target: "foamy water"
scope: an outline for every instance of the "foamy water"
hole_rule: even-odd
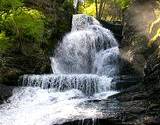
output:
[[[7,103],[0,106],[0,125],[46,125],[59,124],[65,122],[69,120],[76,119],[95,118],[99,118],[103,117],[103,115],[97,106],[92,106],[87,107],[82,105],[80,107],[79,105],[84,102],[90,99],[81,92],[81,91],[74,89],[63,92],[57,92],[56,90],[52,89],[42,89],[38,87],[35,88],[31,87],[21,87],[23,88],[18,88],[14,90],[13,95],[9,100],[10,103]],[[98,98],[99,98],[99,95],[94,96]]]

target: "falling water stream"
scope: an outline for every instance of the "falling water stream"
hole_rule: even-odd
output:
[[[119,74],[119,60],[120,56],[119,51],[118,44],[110,30],[104,28],[95,18],[80,14],[81,15],[74,15],[72,23],[72,31],[64,36],[63,40],[60,43],[55,51],[54,56],[51,58],[53,74],[43,75],[25,75],[20,78],[21,83],[20,83],[22,87],[18,87],[13,90],[13,95],[8,99],[7,103],[0,105],[0,125],[46,125],[61,124],[71,120],[91,118],[92,119],[100,118],[104,117],[104,113],[101,109],[101,105],[97,105],[93,100],[102,100],[107,99],[107,97],[118,92],[111,89],[112,79]],[[110,114],[105,111],[105,116]]]

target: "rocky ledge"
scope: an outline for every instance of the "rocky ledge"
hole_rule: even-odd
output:
[[[121,123],[119,120],[107,119],[84,119],[82,120],[77,120],[66,122],[62,124],[53,124],[56,125],[108,125],[106,124],[111,125],[124,125],[122,124]]]
[[[12,90],[15,88],[12,86],[7,86],[0,84],[0,104],[1,104],[5,101],[12,95]]]

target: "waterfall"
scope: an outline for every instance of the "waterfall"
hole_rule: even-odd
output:
[[[55,88],[59,91],[67,90],[72,89],[76,89],[80,90],[86,94],[91,95],[102,92],[106,92],[110,90],[111,82],[112,78],[119,73],[119,56],[120,58],[118,44],[111,31],[101,26],[101,25],[95,18],[81,14],[77,15],[73,15],[72,28],[71,32],[65,35],[63,39],[60,43],[55,51],[55,55],[51,58],[53,74],[49,75],[25,75],[23,78],[23,85],[28,86],[38,86],[45,89],[50,88]],[[103,87],[101,86],[104,82]]]
[[[94,119],[99,118],[104,116],[100,109],[101,106],[94,103],[90,104],[89,105],[88,101],[97,99],[100,100],[107,99],[107,97],[116,93],[116,91],[111,89],[112,79],[119,74],[119,62],[120,56],[119,51],[118,44],[111,31],[101,26],[101,25],[95,18],[81,14],[73,16],[72,25],[72,29],[70,33],[66,34],[55,50],[54,55],[51,59],[51,64],[53,72],[52,74],[36,75],[26,75],[22,76],[19,80],[21,87],[16,88],[13,92],[13,96],[9,98],[8,103],[0,106],[0,125],[43,125],[49,125],[60,124],[70,120],[77,119],[81,119],[90,118]]]
[[[26,86],[35,86],[33,87],[39,86],[43,88],[44,89],[52,88],[56,88],[58,91],[62,91],[70,89],[76,89],[80,90],[84,93],[89,96],[99,92],[110,90],[111,78],[105,77],[106,76],[100,77],[96,75],[84,74],[78,75],[80,74],[74,74],[72,75],[27,75],[23,76],[23,85]]]
[[[56,49],[54,58],[52,58],[52,68],[54,73],[57,74],[57,73],[64,74],[84,74],[82,73],[90,74],[94,74],[112,76],[118,73],[118,61],[119,53],[118,44],[113,35],[109,30],[102,27],[96,19],[92,17],[88,17],[84,15],[74,15],[73,18],[72,27],[72,31],[64,37],[58,48]]]

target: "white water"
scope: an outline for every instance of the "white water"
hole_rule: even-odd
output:
[[[57,89],[58,91],[62,91],[66,90],[73,89],[81,90],[85,95],[90,96],[95,94],[96,93],[105,92],[108,90],[110,90],[110,86],[112,78],[110,78],[103,76],[99,77],[98,75],[84,74],[72,74],[68,75],[64,74],[58,75],[53,74],[51,75],[27,75],[23,76],[23,85],[26,86],[31,86],[36,87],[36,86],[40,87],[44,89],[53,88]]]
[[[105,99],[109,96],[118,92],[111,90],[111,82],[114,76],[118,75],[119,71],[119,53],[118,44],[110,31],[102,27],[96,19],[83,15],[75,15],[73,18],[72,27],[72,31],[64,37],[62,41],[55,51],[55,56],[51,58],[52,64],[53,74],[47,75],[24,75],[21,79],[23,87],[16,88],[13,92],[13,96],[9,98],[8,102],[0,106],[0,125],[46,125],[59,124],[70,120],[90,118],[99,118],[103,117],[103,113],[100,111],[100,107],[96,105],[90,105],[86,106],[87,100],[92,100],[99,99],[97,100]]]

